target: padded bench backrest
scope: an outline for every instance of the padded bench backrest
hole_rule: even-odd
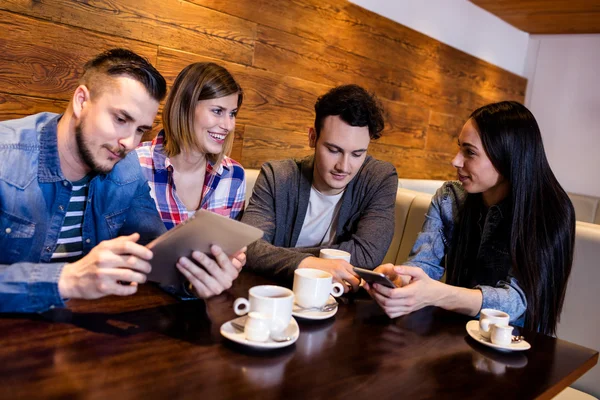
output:
[[[591,223],[600,223],[600,216],[598,212],[598,207],[600,199],[595,197],[571,193],[567,193],[572,202],[575,209],[576,215],[576,220]]]
[[[411,204],[409,212],[406,221],[402,238],[396,258],[395,263],[397,265],[404,263],[407,259],[409,254],[420,231],[424,222],[426,213],[428,211],[432,196],[432,194],[409,191],[409,192],[417,193]],[[399,189],[399,190],[408,191],[405,189]]]
[[[383,264],[388,263],[395,263],[404,233],[406,222],[413,200],[420,193],[409,190],[401,189],[399,188],[396,195],[395,206],[395,226],[394,235],[390,246],[383,261]]]
[[[598,309],[600,302],[600,291],[597,287],[600,283],[600,225],[593,224],[577,221],[576,226],[576,233],[574,261],[565,297],[563,309],[557,331],[557,337],[596,350],[600,350],[600,316]],[[575,388],[600,398],[600,366],[598,364],[572,385]]]

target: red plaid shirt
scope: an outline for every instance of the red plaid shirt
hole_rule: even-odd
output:
[[[177,195],[173,177],[173,166],[168,158],[163,152],[164,131],[161,131],[152,142],[142,142],[136,150],[142,170],[148,181],[151,191],[151,195],[155,202],[162,219],[167,229],[171,229],[188,218],[187,209]],[[217,169],[207,161],[207,164],[200,208],[204,209],[235,219],[240,219],[245,206],[245,193],[246,187],[244,169],[239,163],[229,157],[225,157]]]

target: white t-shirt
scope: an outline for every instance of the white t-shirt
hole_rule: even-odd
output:
[[[326,245],[330,244],[335,237],[338,217],[341,204],[340,201],[343,195],[343,191],[336,195],[324,195],[312,186],[311,189],[308,207],[301,231],[295,247],[312,247]]]

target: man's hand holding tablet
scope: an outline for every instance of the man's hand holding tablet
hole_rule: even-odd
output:
[[[189,285],[188,290],[192,290],[197,297],[205,298],[217,295],[229,288],[246,261],[245,246],[262,237],[264,233],[259,229],[205,210],[199,210],[192,218],[174,228],[147,245],[155,254],[150,262],[153,269],[148,276],[148,280],[174,286]]]

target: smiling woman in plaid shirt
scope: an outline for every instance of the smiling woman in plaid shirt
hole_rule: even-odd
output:
[[[235,219],[240,219],[244,208],[245,190],[245,178],[242,166],[226,155],[231,150],[234,134],[236,115],[242,103],[243,96],[241,88],[226,69],[214,63],[196,63],[188,66],[178,75],[166,101],[163,113],[163,128],[152,142],[143,142],[137,150],[141,166],[149,182],[151,193],[165,226],[170,229],[194,214],[197,209],[205,209]]]
[[[214,63],[194,63],[183,69],[178,75],[168,96],[162,113],[163,127],[154,140],[142,143],[136,150],[142,169],[148,181],[156,206],[167,229],[172,228],[192,216],[199,209],[205,209],[235,219],[240,219],[245,206],[245,173],[241,165],[227,156],[231,150],[234,134],[236,116],[242,103],[243,93],[240,86],[226,69]],[[187,276],[185,269],[196,269],[192,266],[177,266]]]

